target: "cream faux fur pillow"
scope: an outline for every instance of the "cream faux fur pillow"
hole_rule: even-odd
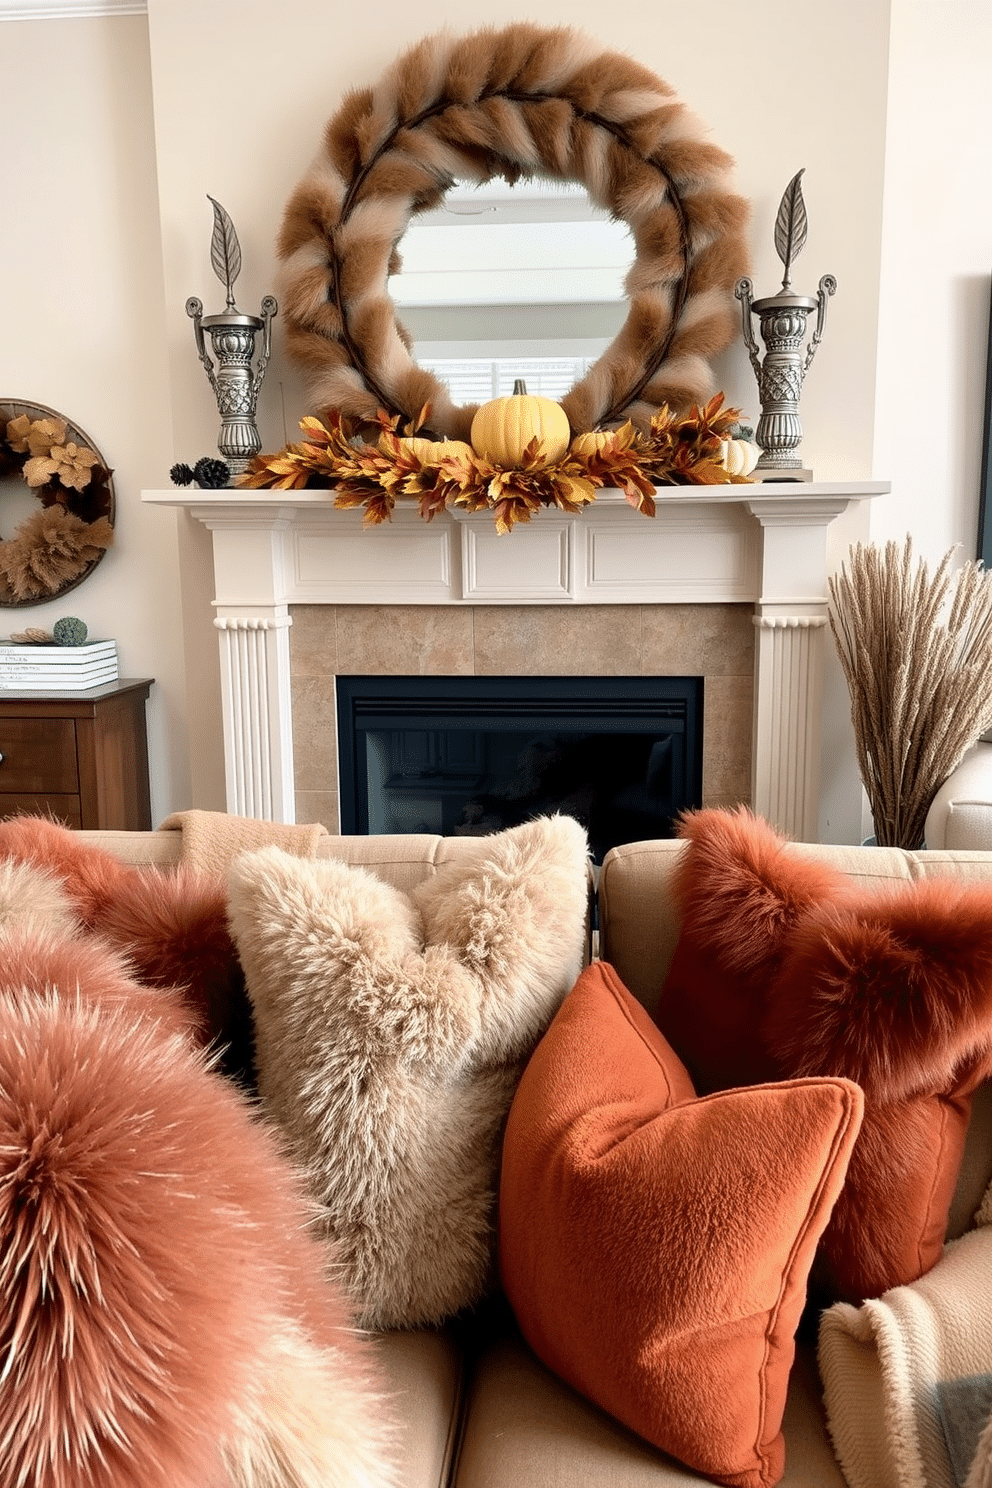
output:
[[[289,1136],[294,1155],[307,1169],[362,1325],[377,1328],[437,1323],[483,1296],[493,1280],[495,1195],[504,1122],[521,1069],[581,970],[588,888],[586,833],[571,817],[541,818],[480,841],[478,863],[449,865],[408,896],[365,870],[330,860],[301,860],[272,847],[237,858],[230,871],[230,918],[254,1011],[259,1089],[264,1106]]]

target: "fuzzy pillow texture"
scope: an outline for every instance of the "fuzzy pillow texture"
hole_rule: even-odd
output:
[[[321,1278],[325,1255],[308,1228],[312,1216],[298,1177],[236,1087],[206,1067],[206,1056],[150,1019],[126,1012],[89,966],[65,987],[54,964],[46,991],[26,990],[7,969],[0,987],[0,1415],[0,1455],[3,1484],[34,1488],[251,1488],[292,1482],[300,1488],[386,1488],[394,1483],[392,1432],[370,1362],[342,1296]]]
[[[230,916],[255,1015],[259,1088],[264,1107],[289,1136],[294,1156],[308,1171],[346,1284],[367,1328],[434,1324],[481,1299],[495,1280],[495,1199],[503,1125],[520,1071],[581,968],[588,897],[587,841],[583,829],[569,816],[541,818],[480,841],[477,862],[448,865],[408,896],[363,869],[332,861],[301,860],[272,847],[236,859],[229,876]]]
[[[679,830],[688,842],[674,885],[682,916],[679,941],[661,995],[656,1019],[702,1091],[796,1076],[843,1076],[861,1085],[866,1097],[865,1118],[843,1190],[821,1244],[822,1274],[828,1294],[855,1302],[912,1281],[931,1268],[941,1253],[975,1088],[992,1072],[992,892],[986,886],[934,879],[892,888],[863,890],[844,875],[793,853],[768,824],[744,811],[705,810],[685,816]]]
[[[180,866],[168,870],[126,864],[60,825],[38,816],[23,816],[0,821],[0,857],[40,866],[61,882],[85,928],[128,958],[133,976],[150,987],[183,989],[175,994],[186,1001],[199,1042],[218,1047],[224,1071],[250,1084],[252,1039],[249,1007],[242,974],[227,922],[224,878]]]
[[[859,1087],[842,1079],[788,1081],[697,1098],[684,1065],[611,967],[599,961],[585,971],[541,1042],[522,1077],[507,1124],[500,1189],[500,1256],[504,1285],[523,1332],[539,1357],[574,1387],[663,1450],[719,1482],[751,1488],[777,1483],[784,1469],[783,1415],[797,1328],[815,1247],[841,1186],[864,1106]]]

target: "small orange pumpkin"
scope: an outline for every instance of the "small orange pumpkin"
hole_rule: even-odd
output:
[[[482,405],[473,418],[471,429],[471,444],[476,453],[496,466],[506,469],[519,468],[528,445],[537,436],[542,464],[551,464],[559,460],[568,450],[571,432],[567,416],[560,404],[548,398],[527,394],[525,384],[517,379],[512,395],[496,399]]]

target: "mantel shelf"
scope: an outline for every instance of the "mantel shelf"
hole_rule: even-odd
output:
[[[813,567],[790,550],[784,572],[771,588],[762,555],[763,533],[773,526],[819,532],[854,500],[870,498],[889,489],[887,482],[771,482],[723,485],[658,487],[655,518],[634,511],[620,490],[605,489],[577,515],[546,507],[508,534],[497,534],[492,513],[449,510],[423,522],[414,501],[398,502],[390,522],[366,528],[359,510],[335,508],[330,490],[175,489],[142,493],[146,502],[184,508],[214,533],[218,614],[260,602],[272,604],[570,604],[755,602],[775,597],[788,602],[823,604],[825,578],[822,541],[813,537]],[[248,546],[248,533],[267,534],[267,541]]]

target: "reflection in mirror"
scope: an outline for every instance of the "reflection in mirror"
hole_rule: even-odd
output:
[[[445,382],[456,403],[475,403],[510,392],[517,377],[525,380],[529,391],[557,399],[564,396],[605,349],[622,325],[627,308],[623,282],[636,254],[629,228],[592,204],[582,184],[526,178],[512,186],[499,179],[480,187],[460,182],[448,192],[440,208],[413,218],[401,243],[402,271],[389,279],[390,294],[414,342],[413,356]]]

